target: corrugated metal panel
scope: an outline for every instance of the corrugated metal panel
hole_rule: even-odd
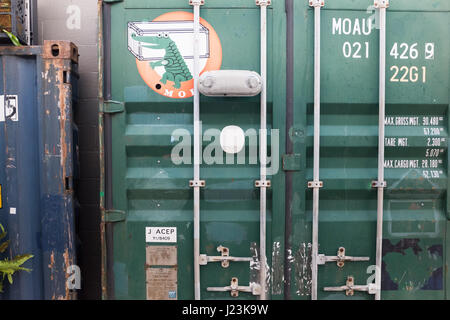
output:
[[[190,77],[183,79],[180,87],[165,74],[169,58],[149,47],[138,48],[129,29],[130,23],[145,25],[148,42],[155,44],[154,37],[171,38],[174,23],[185,23],[193,19],[188,1],[168,1],[160,5],[138,0],[128,0],[105,5],[104,99],[123,102],[108,110],[111,104],[102,105],[101,136],[104,128],[104,230],[104,293],[106,298],[132,299],[192,299],[194,295],[193,224],[193,195],[188,183],[192,178],[192,164],[175,165],[170,153],[180,140],[175,133],[179,128],[192,137],[193,127],[192,99],[173,99],[190,97]],[[444,285],[448,281],[445,257],[447,222],[448,155],[447,150],[449,89],[448,4],[441,1],[400,1],[387,10],[387,33],[385,174],[388,186],[385,190],[382,279],[382,299],[414,298],[443,299],[447,296]],[[324,186],[320,191],[319,253],[336,257],[339,247],[345,247],[346,255],[369,258],[363,262],[346,262],[342,268],[333,263],[319,266],[318,283],[319,299],[374,299],[366,291],[347,296],[345,292],[325,292],[324,287],[343,286],[351,275],[357,285],[366,285],[374,271],[376,239],[377,193],[371,182],[377,179],[379,72],[379,34],[373,2],[327,0],[321,12],[322,105],[320,173]],[[313,152],[314,15],[307,1],[293,1],[293,26],[289,29],[284,1],[274,1],[268,10],[268,128],[280,130],[278,154],[273,152],[281,167],[271,178],[272,186],[268,194],[267,242],[269,298],[309,299],[311,293],[311,236],[312,192],[306,185],[312,180]],[[201,164],[201,178],[207,185],[201,190],[200,213],[201,218],[200,241],[201,253],[216,256],[219,245],[229,248],[231,257],[252,257],[259,251],[259,191],[253,184],[259,177],[259,164],[245,165]],[[221,69],[260,71],[259,7],[250,1],[207,2],[201,8],[202,23],[209,31],[209,46],[214,49],[214,30],[218,35],[221,45]],[[258,130],[260,126],[259,98],[208,98],[202,96],[200,100],[203,133],[214,128],[219,131],[229,125]],[[201,267],[201,294],[204,299],[230,298],[230,292],[208,292],[207,287],[228,287],[232,277],[238,277],[240,286],[259,281],[255,263],[231,262],[227,269],[214,262]],[[146,266],[147,253],[160,246],[175,247],[176,266],[177,277],[161,272],[162,282],[155,282],[158,272],[153,264]],[[177,241],[160,244],[146,239],[147,227],[177,227]],[[185,42],[175,41],[187,67],[191,62],[188,45],[190,36],[186,35]],[[215,51],[206,62],[204,70],[208,70],[217,55]],[[210,139],[203,142],[203,152],[210,150]],[[248,293],[240,293],[239,298],[256,298]],[[275,147],[270,132],[269,147]],[[251,148],[246,138],[246,152]]]
[[[13,276],[14,284],[5,286],[5,292],[0,297],[6,299],[70,299],[73,295],[67,286],[68,268],[76,263],[75,248],[74,185],[74,160],[76,164],[76,146],[73,139],[77,129],[72,120],[73,104],[72,97],[76,95],[78,51],[74,45],[61,41],[49,41],[42,47],[6,47],[0,49],[0,62],[2,73],[2,80],[0,90],[2,97],[12,98],[9,107],[1,105],[5,110],[0,137],[2,169],[0,175],[2,190],[2,204],[0,221],[7,230],[10,242],[9,259],[22,254],[31,254],[35,256],[24,265],[32,269],[30,273],[22,271]]]

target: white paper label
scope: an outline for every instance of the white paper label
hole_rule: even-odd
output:
[[[149,243],[176,243],[177,241],[177,228],[175,227],[146,227],[146,242]]]
[[[0,122],[4,122],[6,118],[12,121],[15,122],[19,121],[19,109],[18,96],[16,95],[0,95]]]

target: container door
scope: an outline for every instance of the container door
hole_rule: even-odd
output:
[[[383,239],[382,286],[381,299],[445,299],[446,264],[444,253],[448,247],[448,189],[449,67],[449,54],[448,3],[437,1],[391,1],[386,20],[386,62],[385,175]],[[318,266],[318,299],[374,299],[367,292],[325,291],[325,287],[344,287],[351,276],[355,285],[365,285],[374,279],[377,200],[377,193],[370,183],[377,179],[378,135],[378,112],[379,36],[377,12],[372,1],[359,1],[326,0],[321,12],[322,94],[320,175],[324,185],[320,192],[319,254],[336,257],[340,247],[345,248],[346,256],[369,257],[370,261],[346,262],[340,266],[334,261]],[[310,241],[309,226],[312,209],[312,191],[306,188],[306,182],[312,180],[313,114],[313,73],[314,15],[306,0],[296,4],[295,25],[295,130],[307,133],[307,144],[294,140],[295,152],[307,154],[306,177],[299,173],[294,176],[294,198],[299,197],[293,217],[301,222],[295,230],[294,251],[301,255],[308,251]],[[308,283],[310,278],[302,273],[293,273],[292,291],[299,298],[310,294]]]
[[[193,189],[188,185],[193,176],[192,150],[193,142],[193,13],[188,1],[172,0],[161,3],[144,0],[127,0],[104,5],[106,97],[110,102],[105,103],[106,203],[108,274],[108,299],[194,299],[193,206]],[[233,98],[201,97],[200,105],[203,139],[201,177],[207,185],[201,189],[200,214],[200,253],[209,256],[250,258],[245,261],[209,262],[201,266],[201,299],[226,299],[232,297],[231,292],[208,291],[212,287],[228,287],[235,277],[241,287],[258,282],[259,266],[258,256],[259,240],[260,190],[254,185],[260,178],[260,164],[257,158],[260,121],[260,97]],[[201,7],[200,56],[202,72],[226,69],[260,71],[260,8],[253,0],[237,1],[208,1]],[[269,143],[273,146],[284,146],[285,60],[284,4],[276,1],[268,10],[268,115]],[[274,298],[283,295],[284,184],[280,169],[280,152],[277,148],[270,166],[272,187],[268,189],[267,220],[268,293]],[[220,142],[223,128],[234,125],[245,137],[245,157],[238,160],[238,155],[223,152],[227,145]],[[237,299],[258,299],[250,292],[238,291]]]

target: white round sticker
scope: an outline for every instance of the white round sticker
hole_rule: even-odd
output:
[[[236,126],[226,126],[222,131],[220,137],[220,143],[222,148],[226,153],[233,154],[239,153],[243,148],[245,144],[245,136],[244,132],[240,127]]]

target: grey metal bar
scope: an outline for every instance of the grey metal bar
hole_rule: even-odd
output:
[[[379,129],[378,152],[378,176],[377,199],[377,224],[376,247],[376,266],[375,281],[376,287],[375,300],[381,300],[381,276],[382,254],[383,217],[383,206],[385,182],[384,181],[384,147],[385,129],[384,125],[385,117],[385,79],[386,57],[386,9],[389,5],[389,0],[375,0],[374,5],[379,8],[379,22],[380,26],[379,37]]]
[[[261,185],[260,190],[260,281],[261,291],[260,300],[266,300],[266,285],[267,271],[266,266],[267,262],[266,255],[266,218],[267,190],[266,184],[267,174],[267,101],[267,6],[270,5],[270,0],[256,0],[256,4],[260,6],[260,10],[261,58],[261,76],[262,80],[261,103],[260,156],[261,167],[260,170],[260,181]]]
[[[224,256],[205,256],[204,258],[208,263],[211,262],[220,262],[224,261],[239,262],[249,262],[253,261],[253,258],[242,257]]]
[[[193,98],[194,102],[193,108],[194,128],[194,181],[200,181],[200,156],[201,152],[200,147],[200,100],[198,87],[199,75],[200,71],[199,66],[200,59],[199,52],[200,5],[204,2],[200,0],[190,0],[189,3],[193,5],[194,15],[194,44],[193,48],[194,54],[194,94]],[[195,300],[201,300],[200,283],[200,265],[199,261],[200,257],[200,185],[193,185],[194,193],[194,284]]]
[[[320,22],[320,10],[324,3],[323,1],[315,0],[309,0],[309,5],[314,7],[314,133],[313,178],[313,206],[312,229],[312,277],[311,300],[317,300],[318,248],[319,218],[319,191],[321,186],[320,179],[320,86],[321,82],[320,75]]]

